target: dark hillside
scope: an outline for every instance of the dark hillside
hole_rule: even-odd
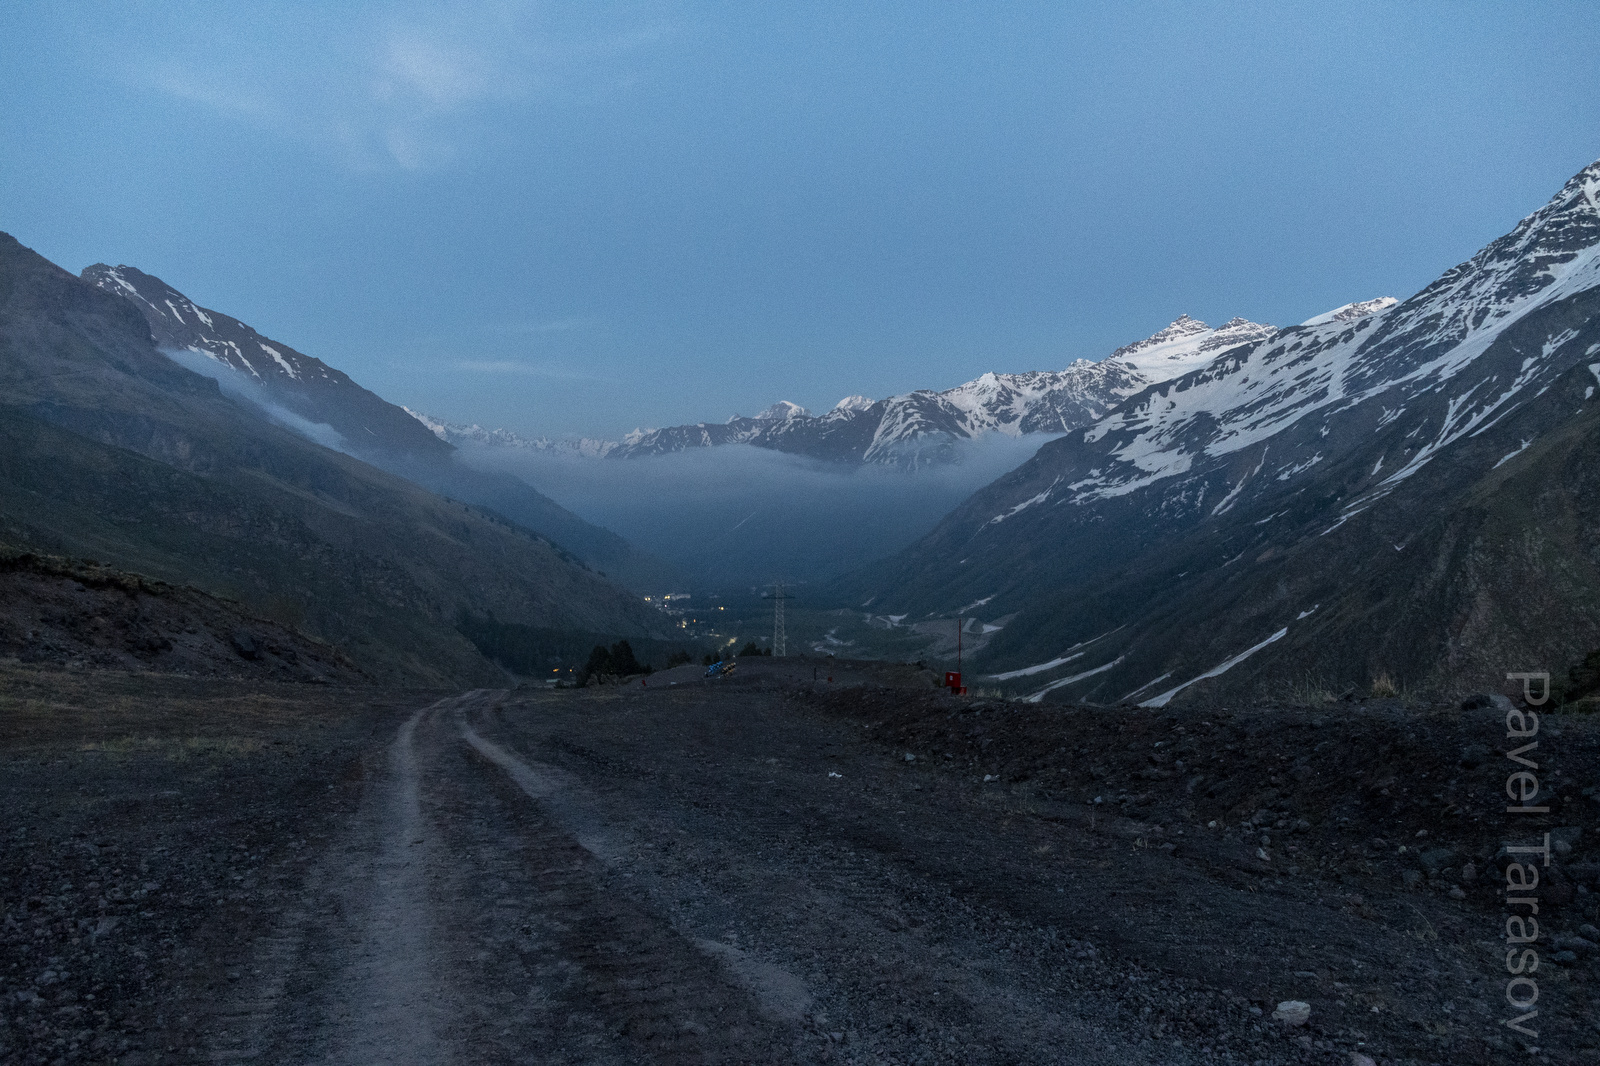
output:
[[[432,681],[488,679],[499,675],[453,627],[462,612],[492,611],[502,619],[530,625],[647,636],[659,617],[642,602],[537,535],[481,510],[439,496],[271,423],[253,407],[222,396],[214,381],[183,369],[156,351],[144,319],[129,302],[96,289],[4,237],[0,247],[0,528],[12,543],[66,555],[93,558],[175,583],[192,582],[339,645],[375,677]]]
[[[96,264],[83,270],[81,279],[140,312],[158,348],[168,351],[196,353],[203,369],[227,375],[236,392],[261,404],[280,408],[332,438],[343,451],[437,493],[492,508],[522,526],[570,550],[591,565],[637,588],[671,585],[674,579],[662,563],[638,552],[620,536],[583,520],[513,475],[480,471],[460,462],[453,447],[401,407],[383,400],[341,371],[222,312],[199,306],[166,282],[133,267]]]

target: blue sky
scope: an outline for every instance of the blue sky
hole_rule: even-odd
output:
[[[1531,212],[1600,152],[1600,24],[1590,3],[877,4],[561,3],[134,3],[6,4],[0,23],[0,227],[72,271],[96,261],[133,264],[354,376],[386,397],[445,417],[535,432],[614,435],[635,426],[724,419],[782,398],[825,409],[842,396],[950,386],[985,371],[1055,368],[1149,334],[1183,312],[1217,323],[1235,315],[1286,325],[1353,299],[1409,294]]]

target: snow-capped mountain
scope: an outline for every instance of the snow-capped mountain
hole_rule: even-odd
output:
[[[1145,378],[1147,383],[1165,381],[1207,364],[1225,349],[1271,337],[1277,328],[1237,317],[1214,329],[1185,314],[1151,337],[1116,350],[1109,358],[1133,368]],[[1382,304],[1381,298],[1368,304]]]
[[[628,459],[739,443],[842,463],[874,463],[914,467],[954,460],[958,443],[994,432],[1014,437],[1034,433],[1057,434],[1083,427],[1150,383],[1164,381],[1209,362],[1227,349],[1272,335],[1276,328],[1235,318],[1217,329],[1184,315],[1153,336],[1119,349],[1102,361],[1078,360],[1063,370],[1004,374],[991,372],[946,391],[921,390],[877,400],[858,395],[846,396],[827,413],[816,416],[797,404],[782,400],[754,416],[735,415],[726,422],[634,430],[618,442],[587,439],[526,438],[508,431],[451,423],[417,412],[409,412],[444,441],[565,452],[586,456]]]
[[[170,285],[133,267],[95,264],[81,272],[82,279],[105,291],[126,298],[142,311],[159,349],[200,354],[233,369],[262,388],[266,398],[314,424],[332,426],[348,450],[363,455],[385,452],[399,455],[441,457],[450,451],[437,437],[423,431],[405,412],[365,389],[342,372],[279,341],[265,337],[246,324],[226,314],[200,307]]]
[[[1399,302],[1393,297],[1383,297],[1377,299],[1346,304],[1300,323],[1304,326],[1316,326],[1338,321],[1353,322],[1388,309]]]
[[[835,461],[917,466],[952,460],[959,442],[994,433],[1016,436],[1032,433],[1063,433],[1084,426],[1148,384],[1165,380],[1211,361],[1228,348],[1270,335],[1275,328],[1237,318],[1215,329],[1185,315],[1148,339],[1123,347],[1103,361],[1077,360],[1063,370],[1005,374],[991,372],[946,391],[920,390],[875,401],[863,396],[847,396],[825,415],[813,416],[793,403],[781,403],[753,418],[734,417],[722,425],[702,424],[636,432],[607,454],[614,458],[630,458],[738,442]]]
[[[1052,667],[1067,695],[1148,699],[1224,664],[1232,684],[1294,667],[1350,681],[1383,669],[1441,687],[1479,683],[1531,659],[1569,657],[1600,644],[1600,573],[1589,563],[1600,523],[1600,494],[1577,457],[1600,448],[1600,166],[1599,162],[1573,177],[1546,206],[1409,300],[1357,303],[1228,349],[1197,368],[1140,389],[1093,423],[1041,448],[1033,459],[969,500],[922,543],[854,587],[875,597],[875,610],[946,611],[983,597],[996,616],[1021,611],[988,652],[1002,674],[1059,658],[1060,648],[1097,636],[1094,648]],[[1519,594],[1488,595],[1500,578],[1485,568],[1495,561],[1537,584],[1546,619],[1513,618]]]
[[[441,440],[454,446],[467,444],[570,454],[587,458],[600,458],[616,447],[618,442],[588,438],[575,438],[525,437],[505,429],[487,429],[477,424],[452,423],[403,406],[402,410],[421,423]]]

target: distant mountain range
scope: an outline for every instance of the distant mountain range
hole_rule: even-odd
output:
[[[1215,329],[1185,315],[1151,337],[1119,349],[1102,361],[1078,360],[1063,370],[1005,374],[992,372],[945,391],[920,390],[879,400],[850,395],[820,417],[793,403],[782,401],[751,417],[735,416],[724,424],[704,423],[630,432],[623,440],[525,438],[506,431],[451,423],[411,411],[444,442],[558,451],[595,458],[630,459],[738,443],[845,464],[882,464],[914,468],[956,460],[960,444],[992,432],[1014,437],[1034,433],[1065,433],[1093,422],[1129,395],[1209,362],[1224,350],[1272,335],[1276,328],[1236,318]]]
[[[1598,162],[1574,176],[1546,206],[1408,300],[1348,305],[1298,326],[1267,332],[1133,392],[1088,425],[1043,446],[1031,460],[979,492],[912,549],[837,586],[841,599],[914,620],[966,610],[998,624],[979,656],[997,681],[1042,696],[1161,703],[1197,693],[1285,692],[1297,685],[1363,691],[1383,675],[1402,685],[1458,692],[1502,684],[1507,671],[1563,669],[1600,643],[1600,177]]]
[[[146,276],[100,270],[95,284],[72,275],[0,233],[0,540],[21,552],[98,560],[117,570],[186,586],[238,604],[242,611],[334,645],[373,680],[479,684],[503,677],[463,633],[463,624],[514,626],[533,634],[576,631],[646,638],[666,635],[662,615],[546,538],[491,511],[446,498],[283,427],[267,409],[227,394],[215,379],[191,371],[158,350],[151,324],[152,300],[134,301],[116,280],[160,297],[157,322],[199,320],[193,333],[166,332],[160,340],[227,349],[230,367],[281,383],[275,395],[295,398],[345,435],[361,430],[423,453],[445,449],[430,433],[323,364],[260,337],[229,318],[201,311]],[[93,646],[97,627],[117,624],[111,615],[86,619],[80,637]]]

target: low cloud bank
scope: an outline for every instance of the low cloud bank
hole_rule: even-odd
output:
[[[467,465],[514,474],[588,521],[607,527],[680,569],[701,588],[729,588],[775,581],[814,581],[836,576],[898,551],[923,535],[971,493],[1024,462],[1051,437],[1040,434],[1017,439],[993,435],[962,445],[958,462],[911,472],[877,466],[845,467],[744,445],[695,450],[642,459],[604,460],[489,446],[464,446],[457,457]]]
[[[649,458],[609,460],[507,447],[465,445],[453,457],[466,468],[514,475],[589,522],[609,529],[678,570],[698,589],[728,589],[782,581],[823,581],[889,555],[915,542],[972,493],[1030,458],[1052,436],[1037,434],[1016,438],[992,434],[958,446],[956,462],[914,470],[874,465],[844,466],[744,445],[692,450]],[[331,425],[313,422],[278,404],[255,378],[206,355],[184,350],[163,350],[174,361],[217,382],[225,395],[250,403],[276,423],[328,448],[349,452],[347,442]],[[454,487],[434,469],[430,487],[464,499],[477,498],[465,483]]]

